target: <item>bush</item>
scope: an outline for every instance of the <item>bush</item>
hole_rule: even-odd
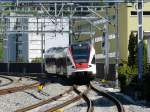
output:
[[[143,89],[143,95],[146,100],[150,101],[150,72],[148,73],[146,73],[143,77],[143,87],[144,91]]]
[[[129,50],[128,62],[126,61],[123,62],[122,67],[121,65],[118,69],[118,74],[119,74],[118,78],[120,82],[121,92],[125,93],[126,94],[130,95],[132,94],[135,98],[135,93],[139,93],[138,98],[145,98],[146,100],[150,100],[150,80],[149,82],[150,77],[150,73],[148,73],[147,60],[147,45],[143,42],[141,42],[139,46],[142,47],[143,51],[143,57],[142,61],[143,63],[143,67],[142,80],[139,80],[138,77],[138,51],[137,34],[135,37],[134,32],[131,32],[131,34],[129,40],[128,50]]]
[[[35,58],[30,62],[35,63],[41,63],[42,61],[42,59],[37,57]]]
[[[18,57],[16,60],[17,63],[25,63],[25,61],[24,57]],[[11,62],[11,61],[10,60],[10,62]]]
[[[118,69],[118,74],[119,74],[118,78],[120,82],[121,93],[122,92],[124,92],[125,88],[130,84],[133,78],[137,76],[138,71],[137,66],[133,66],[131,67],[126,63],[125,65],[124,63],[122,67],[121,65]]]
[[[128,60],[128,65],[131,66],[137,65],[137,61],[138,63],[137,58],[137,54],[138,48],[137,44],[138,40],[138,36],[136,35],[135,37],[134,33],[136,32],[131,32],[129,39],[128,49],[129,53]]]

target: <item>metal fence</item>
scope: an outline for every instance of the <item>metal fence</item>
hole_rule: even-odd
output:
[[[41,71],[41,63],[0,63],[0,73],[9,73],[7,72],[12,73],[41,73],[42,69]],[[97,77],[102,79],[105,78],[108,80],[114,80],[115,78],[115,64],[111,64],[109,65],[110,69],[109,70],[109,74],[106,76],[104,76],[104,64],[100,63],[97,63]]]
[[[6,63],[0,63],[0,72],[4,72],[17,73],[40,73],[41,71],[41,63],[8,63],[10,64]]]

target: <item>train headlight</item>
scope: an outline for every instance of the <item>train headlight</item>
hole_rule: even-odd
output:
[[[88,68],[92,67],[92,65],[88,65]]]
[[[72,66],[72,68],[75,68],[75,66]]]

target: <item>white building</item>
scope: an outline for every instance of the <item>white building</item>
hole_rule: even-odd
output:
[[[42,56],[42,52],[52,47],[64,47],[69,45],[69,19],[65,17],[63,18],[57,19],[43,18],[39,18],[31,17],[29,18],[21,18],[15,19],[17,18],[12,18],[8,20],[6,20],[10,22],[11,23],[7,25],[9,26],[7,29],[7,37],[5,40],[4,62],[8,62],[6,61],[12,62],[21,61],[26,62],[30,62],[35,58],[39,58]],[[42,49],[42,43],[43,45],[43,50]],[[17,33],[15,32],[18,31]],[[42,41],[43,39],[43,43]]]

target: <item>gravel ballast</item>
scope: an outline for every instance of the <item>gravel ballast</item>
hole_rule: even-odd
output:
[[[65,86],[57,82],[53,83],[49,83],[51,84],[45,86],[41,92],[38,92],[37,88],[32,89],[14,93],[3,95],[0,96],[0,112],[14,112],[16,110],[32,105],[46,99],[57,95],[64,92],[64,91],[69,89],[71,87],[69,86]],[[23,84],[27,83],[29,84],[27,80],[24,80]],[[15,86],[15,84],[12,85]],[[1,90],[1,86],[0,88]]]
[[[108,91],[113,95],[122,103],[124,107],[126,112],[150,112],[150,106],[148,102],[138,101],[133,100],[132,98],[124,94],[120,93],[120,90],[118,89],[110,88],[102,87],[102,85],[98,82],[93,82],[93,83],[97,88],[106,90],[107,91]]]

